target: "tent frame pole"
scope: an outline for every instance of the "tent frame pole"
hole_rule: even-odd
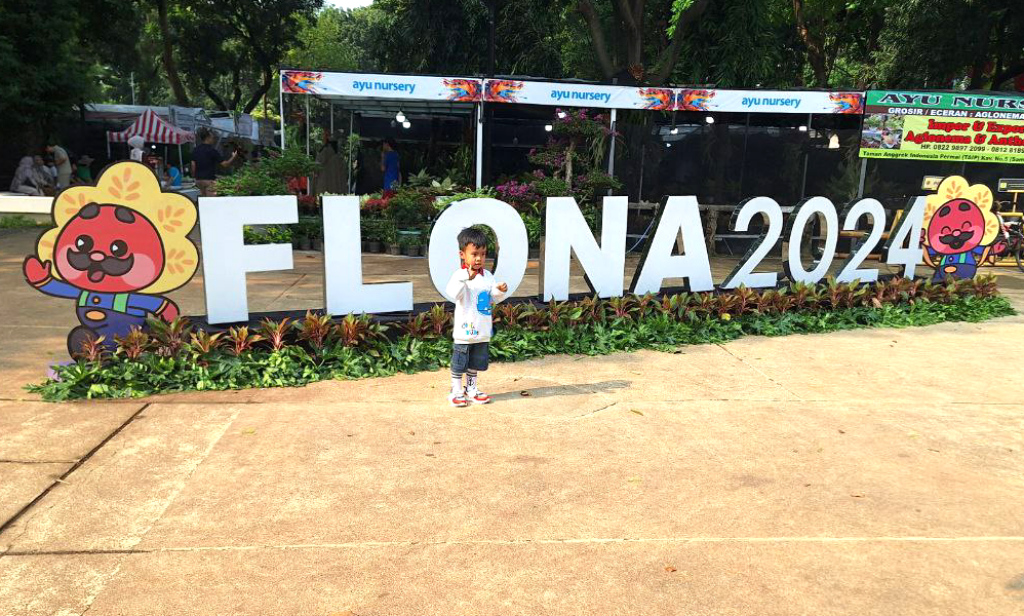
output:
[[[483,107],[482,101],[477,104],[476,151],[476,182],[475,180],[476,189],[481,189],[483,184],[483,126],[484,122]]]
[[[279,99],[280,133],[280,146],[282,151],[286,149],[285,132],[285,121],[284,98],[284,93],[282,85],[283,81],[283,71],[279,71],[278,85],[279,89]]]
[[[354,163],[353,159],[354,155],[353,149],[347,140],[354,134],[354,111],[350,110],[350,122],[348,138],[346,140],[346,149],[348,161],[348,189],[350,194],[354,193],[355,181],[353,175]]]

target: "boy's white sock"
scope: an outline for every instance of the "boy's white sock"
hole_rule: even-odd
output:
[[[467,371],[466,375],[466,383],[468,391],[473,392],[477,391],[478,379],[478,373],[475,371]]]
[[[451,393],[454,395],[463,395],[464,393],[462,378],[461,374],[452,373],[451,378]]]

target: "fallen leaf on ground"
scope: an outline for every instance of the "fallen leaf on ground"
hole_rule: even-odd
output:
[[[675,572],[678,570],[674,567],[670,566],[666,566],[665,569],[666,572]]]
[[[520,395],[524,397],[528,397],[532,395],[531,394],[529,391],[524,390],[520,392]]]
[[[638,415],[643,416],[644,414],[640,411],[634,409],[630,409],[630,412],[634,413]]]
[[[856,498],[863,498],[865,495],[862,493],[855,493],[850,495],[853,497]]]

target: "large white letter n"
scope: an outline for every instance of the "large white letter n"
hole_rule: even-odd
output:
[[[568,300],[571,252],[575,252],[585,274],[586,281],[592,293],[604,298],[622,296],[623,285],[628,206],[628,199],[624,196],[605,196],[603,204],[601,243],[600,247],[573,197],[554,197],[548,199],[545,214],[545,249],[543,257],[543,297],[545,301],[553,299],[563,301]]]

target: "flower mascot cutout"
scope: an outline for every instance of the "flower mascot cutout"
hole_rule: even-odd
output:
[[[991,190],[984,184],[969,185],[965,178],[958,176],[949,176],[942,181],[936,193],[926,197],[922,241],[925,262],[936,270],[932,281],[940,282],[948,278],[973,278],[979,267],[994,260],[993,248],[996,254],[1002,249],[1000,244],[993,245],[999,236],[1000,226],[998,217],[992,210],[994,200]]]
[[[148,167],[136,162],[119,162],[108,167],[101,173],[95,186],[75,186],[60,192],[52,201],[53,228],[43,233],[37,242],[36,253],[25,258],[23,269],[27,281],[42,293],[75,301],[80,325],[71,330],[67,340],[69,353],[74,357],[80,353],[85,342],[103,337],[102,344],[109,350],[116,345],[115,337],[125,336],[133,327],[143,327],[149,314],[170,323],[179,315],[178,307],[163,294],[186,285],[198,267],[197,247],[187,236],[196,224],[197,212],[191,200],[180,194],[162,191],[156,176]]]

